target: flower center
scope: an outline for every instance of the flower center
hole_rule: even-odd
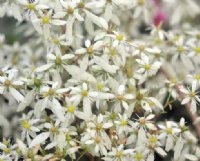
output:
[[[59,39],[58,38],[54,38],[53,43],[57,45],[59,44]]]
[[[34,79],[34,85],[38,87],[39,85],[40,87],[41,81],[39,79]]]
[[[149,139],[149,142],[155,144],[157,142],[157,138],[153,136],[152,135]]]
[[[72,140],[70,139],[72,139],[70,135],[67,134],[65,138],[66,138],[66,142],[67,140],[68,142]]]
[[[43,25],[44,24],[48,24],[50,19],[48,18],[50,17],[43,17],[42,20]]]
[[[30,10],[34,10],[35,8],[35,4],[31,3],[30,2],[27,6],[28,9]]]
[[[122,41],[124,38],[124,36],[120,34],[121,35],[117,35],[117,37],[116,37],[118,41]]]
[[[191,96],[189,97],[195,97],[196,95],[196,93],[195,92],[191,92],[189,95]]]
[[[67,9],[67,13],[69,14],[73,14],[74,13],[74,9],[70,7]]]
[[[91,55],[92,55],[94,50],[93,49],[92,47],[88,47],[87,49],[87,53]]]
[[[200,80],[200,73],[199,75],[195,75],[194,77],[196,80]]]
[[[126,126],[127,125],[127,121],[126,120],[122,120],[121,122],[121,126]]]
[[[62,61],[60,57],[58,56],[57,55],[55,62],[56,65],[60,65]]]
[[[117,151],[116,153],[116,157],[119,158],[123,156],[123,153],[121,151]]]
[[[117,114],[116,113],[112,113],[111,115],[110,113],[110,119],[115,120],[117,116]]]
[[[5,80],[4,85],[7,87],[11,85],[11,81],[9,80]]]
[[[69,106],[67,110],[68,112],[73,113],[75,111],[75,107],[73,106]]]
[[[117,95],[116,98],[121,101],[124,100],[124,96],[122,95]]]
[[[179,53],[183,53],[185,50],[183,46],[179,46],[177,50]]]
[[[139,121],[139,122],[141,125],[145,125],[146,121],[144,117],[141,117]]]
[[[200,47],[197,47],[193,50],[195,50],[195,52],[199,54],[200,52]]]
[[[143,159],[143,155],[140,153],[136,153],[135,157],[138,161],[139,160]]]
[[[136,95],[136,99],[140,101],[141,100],[143,99],[143,95],[139,92],[137,92]]]
[[[170,81],[175,84],[177,83],[177,82],[176,78],[174,78]]]
[[[139,48],[139,49],[142,53],[145,49],[145,46],[144,45],[140,45]]]
[[[145,64],[144,69],[145,67],[145,70],[149,71],[151,67],[149,64]]]
[[[97,84],[97,89],[100,91],[104,90],[103,89],[103,84]]]
[[[85,6],[84,2],[79,2],[78,4],[78,8],[84,8]]]
[[[88,95],[88,91],[84,90],[83,89],[82,93],[81,93],[83,97],[86,97]]]
[[[50,88],[48,91],[48,94],[52,96],[53,95],[55,94],[55,90]]]
[[[172,128],[168,128],[167,127],[166,132],[168,135],[171,134],[172,134]]]
[[[57,132],[56,126],[55,128],[54,126],[49,130],[53,133]]]
[[[12,151],[8,148],[4,148],[3,151],[7,154],[8,154]]]
[[[96,131],[101,131],[102,129],[102,125],[101,124],[97,124],[96,127]]]
[[[22,120],[21,125],[22,123],[23,128],[28,129],[30,129],[30,125],[27,120]]]

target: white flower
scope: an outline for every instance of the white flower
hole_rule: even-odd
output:
[[[92,134],[92,136],[98,135],[96,136],[98,136],[102,139],[105,144],[107,148],[111,148],[111,141],[109,137],[106,132],[106,130],[112,127],[113,125],[113,124],[111,121],[107,121],[107,118],[105,117],[101,114],[97,115],[99,116],[93,118],[92,120],[87,123],[87,130],[88,130],[86,134],[84,135],[88,135],[88,133]]]
[[[47,39],[50,35],[50,29],[52,25],[59,26],[65,25],[66,23],[66,21],[53,18],[52,16],[52,12],[54,11],[50,10],[46,13],[43,13],[43,12],[39,10],[38,13],[40,18],[36,17],[32,21],[33,24],[36,30],[37,31],[41,34],[45,34],[44,35]]]
[[[147,6],[150,6],[151,5],[148,0],[137,0],[133,2],[134,4],[134,8],[135,8],[133,16],[134,18],[138,18],[142,15],[146,23],[149,23],[150,19],[149,12],[149,10]]]
[[[65,96],[66,106],[66,114],[67,112],[66,116],[66,120],[70,120],[67,122],[73,122],[77,113],[75,112],[78,111],[78,107],[77,107],[79,103],[75,101],[72,101],[70,98],[66,97]]]
[[[175,43],[174,49],[171,50],[174,50],[172,57],[172,62],[174,63],[178,61],[179,59],[186,67],[187,65],[188,69],[192,69],[190,70],[194,69],[194,67],[190,59],[189,58],[189,53],[188,55],[189,51],[190,51],[188,46],[185,41],[186,41],[184,37],[179,37],[177,41]]]
[[[108,156],[103,158],[102,159],[106,161],[116,161],[120,160],[123,161],[127,161],[127,157],[128,159],[129,155],[132,155],[134,151],[134,149],[124,149],[124,146],[122,145],[119,146],[115,148],[112,148],[112,151],[108,153]]]
[[[138,121],[137,124],[138,126],[146,128],[150,130],[154,130],[153,131],[157,130],[157,128],[154,124],[153,121],[150,121],[156,116],[154,114],[150,114],[144,117],[138,117],[140,118],[136,121]]]
[[[128,100],[129,102],[129,100],[133,100],[134,99],[134,95],[132,94],[130,94],[125,91],[126,89],[125,90],[125,85],[119,85],[118,87],[116,86],[114,90],[115,94],[113,94],[113,98],[111,99],[115,98],[114,99],[113,101],[115,102],[114,105],[114,111],[121,111],[121,106],[126,110],[130,109],[129,108]],[[112,80],[109,82],[112,83]]]
[[[157,107],[161,110],[163,110],[163,106],[157,99],[153,97],[149,97],[148,94],[148,90],[144,89],[139,89],[141,90],[135,91],[135,98],[133,102],[129,105],[128,113],[129,117],[135,109],[136,110],[138,107],[140,111],[141,109],[140,110],[141,106],[146,112],[152,112],[152,107]]]
[[[166,139],[165,148],[165,149],[167,152],[173,148],[174,146],[174,138],[177,134],[181,132],[181,131],[178,127],[177,129],[177,124],[171,121],[167,121],[166,124],[166,126],[160,125],[158,125],[159,127],[162,131],[162,132],[159,137],[159,138],[163,138]]]
[[[141,59],[136,59],[136,60],[140,67],[137,72],[137,74],[135,74],[135,78],[138,79],[139,79],[139,84],[142,84],[147,78],[152,76],[156,74],[161,65],[161,63],[159,61],[153,62],[150,61],[148,56],[147,56],[144,54],[142,54],[141,57]]]
[[[167,154],[161,147],[160,148],[161,144],[157,135],[148,135],[148,141],[147,143],[148,147],[149,147],[147,160],[149,161],[153,161],[154,159],[154,152],[155,152],[162,156],[163,157],[167,155]],[[153,152],[152,150],[153,148]]]
[[[79,13],[79,9],[77,7],[78,4],[74,1],[70,2],[66,2],[62,0],[60,0],[61,3],[65,10],[65,11],[58,12],[55,16],[56,17],[62,18],[67,15],[68,19],[76,19],[80,21],[81,21],[85,20],[83,18]]]
[[[113,122],[115,123],[117,127],[115,128],[117,128],[117,132],[119,135],[123,133],[128,134],[126,133],[130,132],[131,129],[130,124],[131,124],[129,119],[128,118],[126,114],[120,115],[122,114],[118,114],[118,118]]]
[[[155,53],[159,54],[161,51],[157,48],[151,48],[147,46],[143,45],[146,43],[144,42],[134,42],[133,47],[134,45],[135,50],[133,50],[133,56],[143,54],[155,54]]]
[[[17,0],[19,4],[23,6],[23,8],[30,11],[34,13],[35,12],[38,10],[46,9],[50,8],[46,5],[40,4],[39,0],[34,0],[33,2],[25,0]]]
[[[19,102],[23,100],[24,98],[24,97],[21,93],[16,90],[16,88],[22,86],[24,83],[22,81],[18,80],[14,80],[15,75],[16,74],[12,72],[7,74],[9,75],[7,76],[0,76],[0,94],[2,94],[6,92],[8,92]]]
[[[99,155],[99,153],[102,155],[106,156],[107,154],[107,150],[106,146],[107,144],[104,139],[100,136],[96,135],[92,133],[90,137],[88,138],[87,138],[89,140],[86,140],[86,138],[84,138],[84,140],[81,141],[84,141],[84,144],[92,146],[94,146],[94,148],[92,147],[91,151],[95,151],[94,152],[95,155]],[[89,148],[91,148],[90,146]]]
[[[82,99],[83,103],[83,109],[84,113],[86,113],[89,117],[92,113],[92,106],[91,108],[92,101],[95,97],[96,98],[98,93],[89,89],[88,85],[85,83],[83,83],[82,86],[72,87],[70,88],[72,89],[70,93],[71,94],[73,95],[71,99],[79,104],[81,101]]]
[[[11,140],[7,140],[3,139],[3,142],[0,142],[0,151],[1,149],[0,160],[1,158],[1,157],[7,159],[6,157],[10,158],[12,156],[13,157],[15,151],[16,145],[17,144],[12,145],[11,142]]]
[[[88,57],[93,57],[94,55],[98,55],[102,53],[100,52],[102,49],[103,43],[102,41],[98,41],[93,44],[92,45],[90,40],[86,40],[85,43],[85,48],[81,48],[75,51],[75,54],[79,55],[83,55],[84,53],[84,56],[88,59],[90,58]]]
[[[67,88],[59,88],[58,86],[58,82],[54,82],[52,85],[52,87],[46,86],[41,87],[41,88],[40,92],[43,98],[39,103],[41,105],[35,109],[35,112],[39,114],[37,115],[40,115],[40,112],[44,110],[46,108],[50,108],[55,115],[57,116],[60,121],[64,121],[65,119],[63,111],[64,109],[61,105],[58,100],[61,96],[62,98],[62,94],[67,92],[70,90]],[[37,110],[41,110],[41,111],[37,111]]]
[[[113,38],[114,41],[113,42],[112,46],[115,47],[121,44],[125,44],[126,43],[126,39],[124,35],[117,32],[115,32],[112,36],[111,34],[106,36]]]
[[[55,48],[61,48],[62,46],[66,46],[69,44],[64,40],[66,40],[66,36],[64,35],[52,35],[49,39],[49,45],[48,43],[49,48],[48,46],[50,53],[52,51],[56,51],[57,49]]]
[[[198,73],[194,74],[190,75],[192,74],[187,75],[188,79],[189,79],[191,84],[195,83],[197,86],[197,88],[200,84],[200,74]]]
[[[39,119],[30,118],[32,117],[32,112],[29,112],[26,116],[24,113],[20,121],[21,122],[22,132],[22,137],[23,141],[25,138],[29,144],[31,142],[31,138],[33,138],[37,135],[35,134],[41,130],[37,127],[36,123],[37,124],[39,121]]]
[[[67,65],[69,60],[73,58],[75,56],[72,54],[67,54],[63,55],[60,53],[60,49],[57,49],[56,52],[56,54],[52,54],[52,53],[47,54],[48,62],[48,64],[46,64],[37,68],[36,68],[35,72],[42,72],[46,70],[48,70],[52,68],[57,68],[59,69],[66,68]]]
[[[196,91],[196,84],[195,82],[192,83],[192,87],[191,91],[188,87],[188,89],[182,88],[184,87],[180,88],[181,92],[183,92],[185,94],[185,98],[183,99],[181,103],[184,104],[190,103],[191,107],[191,112],[194,113],[195,113],[197,109],[197,105],[196,104],[200,102],[200,99],[198,95],[198,92],[194,92]]]

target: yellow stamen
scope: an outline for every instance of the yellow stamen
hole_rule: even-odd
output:
[[[85,97],[88,95],[88,91],[84,90],[82,92],[82,96]]]
[[[30,129],[30,125],[28,121],[26,120],[22,120],[21,123],[23,128],[28,129]]]
[[[96,131],[101,131],[102,129],[102,125],[101,124],[97,124],[96,127]]]
[[[11,85],[11,81],[9,80],[5,80],[4,85],[8,87],[9,86]]]
[[[124,96],[122,95],[117,95],[116,98],[121,101],[124,100]]]
[[[97,84],[97,89],[100,91],[104,90],[103,89],[103,84]]]
[[[67,13],[69,14],[73,14],[74,13],[74,9],[70,7],[67,9]]]
[[[69,106],[67,110],[68,112],[73,113],[75,111],[75,107],[73,106]]]
[[[94,51],[92,47],[88,47],[87,49],[87,53],[91,55],[92,55]]]
[[[117,151],[116,153],[116,157],[119,158],[123,156],[123,153],[121,151]]]
[[[48,92],[48,95],[52,95],[51,96],[55,94],[55,90],[50,88]]]
[[[155,144],[157,142],[157,138],[154,136],[152,136],[149,138],[149,142],[153,144]]]
[[[124,36],[120,34],[121,35],[117,35],[117,37],[116,37],[118,41],[122,41],[124,38]]]
[[[135,157],[134,155],[135,159],[137,159],[139,161],[142,159],[143,159],[143,155],[140,153],[136,153]]]
[[[141,117],[139,121],[139,122],[141,125],[145,125],[146,121],[144,117]]]
[[[27,6],[28,9],[30,10],[34,10],[35,8],[35,4],[31,3],[30,2]]]
[[[62,61],[60,57],[58,56],[57,55],[55,62],[56,65],[60,65]]]
[[[168,128],[165,130],[168,135],[171,134],[172,134],[172,128]]]
[[[50,17],[43,17],[42,20],[43,25],[44,24],[48,24],[50,19],[48,18]]]
[[[84,8],[85,6],[84,2],[79,2],[78,4],[78,8]]]
[[[146,69],[144,70],[148,70],[146,71],[150,70],[151,66],[149,64],[145,64],[144,68]]]
[[[121,126],[126,126],[127,125],[127,121],[126,120],[122,120],[121,122]]]

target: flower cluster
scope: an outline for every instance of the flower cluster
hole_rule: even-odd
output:
[[[2,126],[3,139],[0,143],[0,161],[23,160],[51,161],[56,160],[81,160],[84,155],[91,160],[95,158],[106,161],[154,161],[156,156],[167,157],[174,161],[199,160],[200,148],[198,144],[200,133],[199,102],[200,75],[198,71],[200,64],[200,30],[196,30],[186,21],[198,15],[200,10],[198,4],[193,0],[173,1],[143,0],[9,0],[4,2],[0,1],[0,18],[5,15],[12,16],[19,22],[19,31],[22,37],[26,42],[15,41],[12,45],[7,43],[6,35],[0,34],[0,112],[0,127]],[[162,119],[164,114],[172,108],[176,100],[180,109],[186,109],[191,118],[189,119],[181,115],[178,119],[173,116],[168,119]],[[146,34],[140,31],[140,27],[144,23],[151,28]],[[166,11],[162,13],[161,18],[157,16],[166,5]],[[172,30],[166,31],[162,28],[169,25]],[[188,119],[192,121],[193,127],[189,127]],[[171,17],[162,14],[172,13]],[[156,9],[158,13],[154,13]]]

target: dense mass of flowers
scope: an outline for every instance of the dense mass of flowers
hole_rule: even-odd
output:
[[[16,161],[20,160],[31,161],[59,161],[70,160],[79,161],[85,155],[91,161],[99,159],[106,161],[153,161],[156,154],[169,160],[180,161],[189,160],[196,161],[200,160],[200,148],[198,144],[200,136],[200,120],[198,116],[200,99],[198,93],[200,85],[200,30],[192,24],[192,20],[200,13],[200,8],[194,0],[58,0],[0,0],[0,17],[8,16],[17,19],[16,31],[26,42],[16,42],[12,45],[8,44],[5,35],[0,34],[0,123],[3,139],[0,143],[0,161]],[[168,120],[161,120],[162,116],[175,100],[180,102],[179,108],[186,109],[191,119],[193,126],[189,127],[184,117],[177,122],[172,118]],[[164,30],[163,26],[169,26],[170,30]]]

